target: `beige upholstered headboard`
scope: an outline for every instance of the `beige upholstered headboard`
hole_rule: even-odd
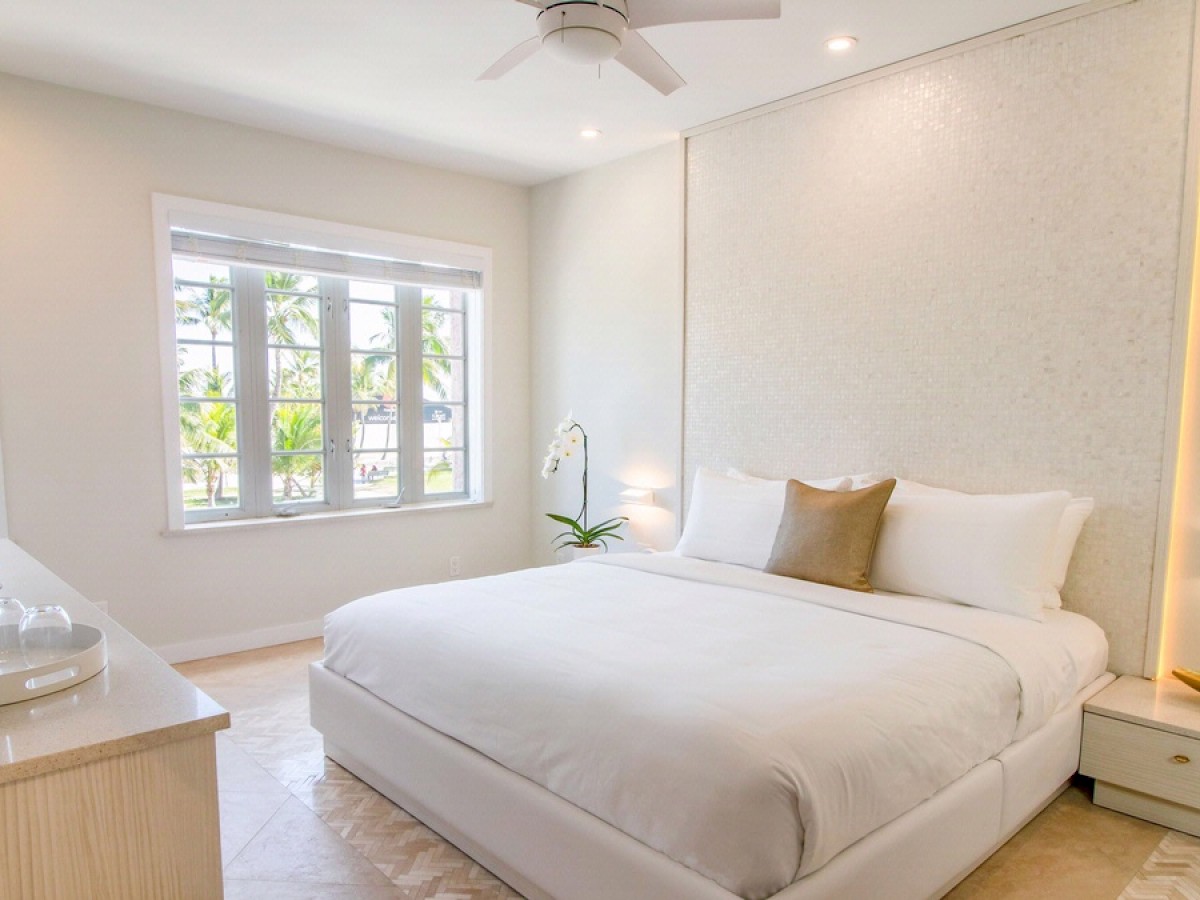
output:
[[[696,467],[738,465],[761,475],[817,477],[861,471],[884,472],[972,492],[1013,492],[1062,488],[1096,498],[1097,510],[1083,532],[1065,594],[1067,606],[1095,618],[1110,636],[1110,669],[1142,672],[1164,470],[1164,444],[1178,410],[1168,409],[1180,234],[1193,8],[1189,0],[1138,0],[965,50],[691,136],[687,156],[687,295],[684,480],[689,484]]]

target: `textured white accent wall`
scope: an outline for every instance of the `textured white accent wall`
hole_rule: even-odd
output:
[[[1178,262],[1193,6],[1188,0],[1140,0],[916,66],[692,137],[688,142],[685,469],[736,464],[767,475],[819,476],[878,470],[973,492],[1063,489],[1097,498],[1097,511],[1084,531],[1066,590],[1067,605],[1096,619],[1110,636],[1112,669],[1142,672],[1163,461],[1169,369]]]
[[[0,171],[8,173],[0,196],[0,404],[10,537],[94,601],[107,601],[114,616],[149,644],[244,649],[244,640],[222,643],[228,635],[293,640],[337,605],[376,590],[449,578],[449,557],[459,556],[464,577],[522,567],[529,563],[529,448],[528,189],[317,144],[260,130],[0,75]],[[493,328],[488,370],[494,387],[492,506],[317,519],[163,537],[167,513],[151,205],[153,191],[491,247],[495,266],[487,313]]]
[[[551,537],[562,529],[543,516],[547,510],[575,516],[580,503],[579,460],[565,460],[561,472],[544,481],[537,474],[554,425],[571,409],[591,435],[590,514],[594,522],[621,513],[631,518],[624,543],[614,544],[613,550],[632,550],[642,545],[665,550],[675,545],[680,494],[678,480],[681,433],[683,297],[681,264],[683,197],[682,147],[676,143],[533,188],[531,217],[532,363],[533,389],[532,444],[535,457],[525,462],[534,480],[532,515],[535,560],[549,561]],[[620,505],[617,495],[628,484],[656,489],[655,507]]]

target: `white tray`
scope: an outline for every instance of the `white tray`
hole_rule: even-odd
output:
[[[31,666],[24,660],[20,651],[14,651],[9,663],[0,663],[0,706],[20,702],[72,687],[98,674],[107,664],[107,652],[105,634],[98,628],[81,624],[73,624],[68,646],[61,657],[40,665]]]

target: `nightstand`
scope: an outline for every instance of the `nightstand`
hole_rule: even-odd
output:
[[[1157,681],[1124,675],[1085,704],[1080,772],[1096,779],[1093,803],[1184,832],[1200,836],[1200,694],[1170,676]]]

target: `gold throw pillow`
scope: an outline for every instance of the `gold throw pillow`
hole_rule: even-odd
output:
[[[784,510],[765,572],[860,591],[873,591],[867,575],[875,547],[882,515],[896,483],[894,478],[856,491],[840,492],[817,489],[795,480],[788,480]]]

